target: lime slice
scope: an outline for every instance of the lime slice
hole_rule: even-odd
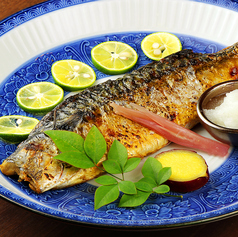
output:
[[[32,83],[25,86],[19,89],[17,93],[16,98],[18,105],[24,110],[31,113],[37,113],[42,114],[50,111],[57,105],[61,102],[63,101],[64,93],[63,89],[57,85],[53,83],[49,82],[39,82],[35,83]]]
[[[15,143],[20,142],[26,139],[34,127],[38,124],[39,120],[35,118],[25,116],[17,115],[11,115],[9,116],[4,116],[0,117],[0,136],[3,140],[8,142]]]
[[[91,67],[86,64],[76,60],[62,60],[55,62],[52,66],[51,70],[55,83],[62,87],[64,89],[68,91],[75,91],[83,89],[88,87],[92,85],[96,80],[96,75],[94,71]]]
[[[153,60],[157,61],[169,55],[177,52],[181,50],[182,49],[182,45],[178,37],[173,34],[165,32],[157,32],[149,35],[144,38],[141,43],[141,47],[145,55],[149,58]]]
[[[104,42],[96,46],[92,49],[91,54],[92,61],[95,67],[103,73],[112,75],[121,74],[126,72],[130,70],[136,64],[138,57],[137,53],[136,52],[132,47],[127,44],[121,42],[113,41],[107,41],[109,42]]]

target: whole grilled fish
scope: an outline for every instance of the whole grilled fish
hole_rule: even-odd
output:
[[[91,127],[96,125],[105,138],[109,148],[115,138],[127,148],[129,157],[143,157],[157,151],[168,144],[168,140],[148,129],[132,121],[114,113],[113,108],[109,105],[112,101],[125,106],[131,102],[138,104],[184,127],[191,128],[198,122],[196,107],[198,99],[204,91],[215,84],[228,80],[237,79],[238,73],[238,43],[215,54],[206,54],[194,53],[190,50],[183,50],[167,57],[158,62],[153,62],[116,80],[109,80],[104,83],[94,86],[68,98],[45,116],[39,123],[26,140],[19,144],[15,152],[4,161],[0,167],[3,174],[8,175],[19,175],[19,181],[28,181],[31,189],[39,193],[52,189],[60,189],[84,182],[94,178],[100,174],[100,170],[96,168],[79,169],[53,158],[59,151],[51,139],[44,134],[44,130],[67,130],[76,132],[85,138]],[[104,156],[100,162],[106,158]]]

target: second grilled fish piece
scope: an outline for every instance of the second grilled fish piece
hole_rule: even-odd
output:
[[[96,168],[84,169],[79,169],[52,158],[58,154],[58,150],[50,138],[45,135],[43,131],[52,129],[73,131],[85,138],[91,127],[96,125],[105,138],[109,148],[115,138],[127,148],[129,157],[143,157],[156,151],[167,145],[168,141],[159,135],[144,127],[125,118],[115,114],[109,105],[112,101],[125,106],[131,102],[138,104],[184,127],[191,128],[198,122],[196,107],[198,99],[205,90],[217,83],[228,80],[237,79],[238,71],[238,43],[215,54],[202,54],[194,53],[190,50],[184,50],[170,56],[158,62],[153,62],[114,81],[110,80],[85,90],[68,98],[44,117],[31,133],[26,141],[22,142],[11,156],[6,159],[0,167],[2,172],[6,175],[19,175],[19,181],[24,180],[29,182],[30,188],[39,193],[52,189],[58,189],[67,187],[87,181],[99,175],[100,171]]]

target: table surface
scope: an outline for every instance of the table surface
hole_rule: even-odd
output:
[[[41,236],[77,236],[87,234],[87,236],[94,236],[101,234],[105,236],[118,235],[124,234],[125,232],[130,233],[127,229],[127,231],[120,229],[115,230],[109,229],[87,227],[54,219],[32,212],[14,204],[0,197],[0,237],[11,236],[26,236],[24,237],[32,236],[36,237]],[[174,236],[199,237],[202,235],[204,237],[222,237],[226,236],[233,237],[238,237],[238,216],[234,216],[229,218],[209,223],[181,228],[162,230],[152,230],[148,232],[144,231],[132,231],[137,236],[143,236],[147,234],[160,234],[167,237]],[[39,0],[0,0],[0,20],[1,20],[23,9],[45,1]]]

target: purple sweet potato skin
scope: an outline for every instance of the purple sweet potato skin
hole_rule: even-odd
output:
[[[171,191],[182,193],[185,193],[194,191],[202,187],[208,182],[209,178],[209,173],[207,169],[206,176],[197,178],[197,179],[192,180],[188,181],[180,182],[171,180],[167,180],[166,183],[170,188]]]

